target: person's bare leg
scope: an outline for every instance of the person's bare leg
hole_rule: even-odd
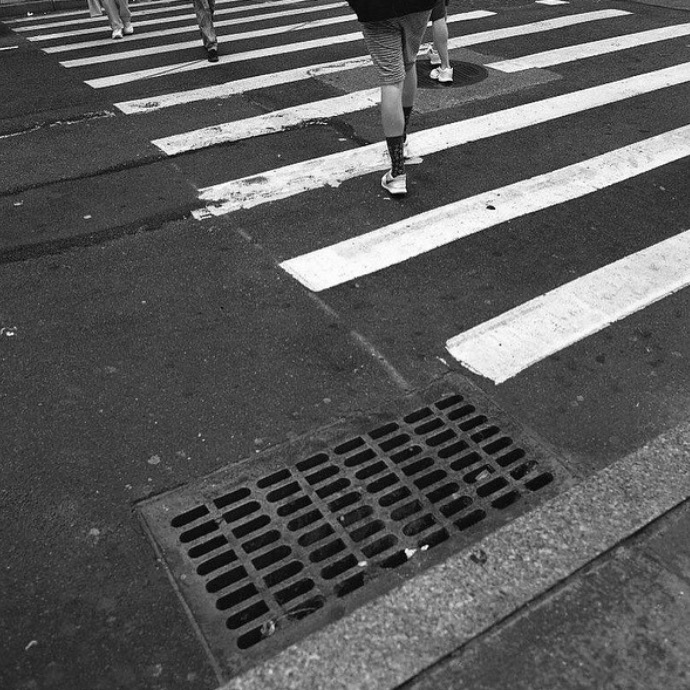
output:
[[[432,23],[433,44],[439,55],[441,62],[441,68],[446,69],[450,66],[448,51],[448,30],[446,18],[444,17],[437,20]]]
[[[386,138],[399,136],[403,136],[404,128],[403,101],[403,91],[404,81],[393,84],[385,84],[381,86],[381,101],[380,108],[383,132]]]

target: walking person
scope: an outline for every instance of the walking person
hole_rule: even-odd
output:
[[[448,51],[447,7],[449,0],[436,0],[431,16],[433,37],[433,46],[430,52],[430,60],[431,64],[437,66],[430,73],[429,77],[443,83],[453,83],[453,69],[450,65]]]
[[[207,53],[207,58],[209,62],[218,62],[218,45],[217,38],[213,21],[215,6],[215,0],[193,0],[194,7],[197,21],[201,34],[203,45]]]
[[[366,45],[378,72],[381,89],[381,100],[380,111],[383,130],[391,160],[391,169],[382,177],[381,186],[391,194],[397,196],[407,194],[404,149],[407,127],[413,108],[417,87],[416,59],[420,44],[436,0],[348,0],[360,23]]]
[[[124,35],[132,35],[134,31],[131,21],[131,13],[128,4],[128,0],[100,0],[102,4],[111,26],[113,40],[122,39]]]

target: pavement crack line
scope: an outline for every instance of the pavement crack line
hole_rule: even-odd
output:
[[[412,393],[416,389],[398,370],[366,337],[355,330],[345,326],[349,336],[355,344],[380,366],[394,385],[406,394]],[[311,301],[329,317],[344,325],[344,319],[330,306],[314,293],[307,289],[303,288]],[[280,268],[280,261],[249,233],[245,230],[235,228],[234,231],[248,243],[268,256],[276,268]]]
[[[51,120],[26,126],[16,130],[0,133],[0,140],[13,137],[25,135],[39,130],[62,126],[68,126],[83,123],[84,121],[115,117],[118,115],[112,110],[101,110],[103,111],[88,112],[74,118],[63,120]]]

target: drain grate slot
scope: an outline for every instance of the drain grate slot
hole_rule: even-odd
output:
[[[141,509],[176,578],[185,583],[181,590],[214,652],[235,672],[284,647],[319,626],[392,587],[400,578],[385,577],[386,570],[397,570],[407,578],[552,494],[563,472],[537,447],[520,439],[519,430],[454,392],[432,399],[396,419],[376,424],[328,448],[299,449],[291,462],[276,451],[262,462],[242,463],[241,470],[225,469],[228,481],[207,478],[197,483],[197,490],[186,488],[146,502]]]

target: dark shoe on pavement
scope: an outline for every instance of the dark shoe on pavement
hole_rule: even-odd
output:
[[[215,48],[210,48],[207,51],[208,62],[218,62],[218,50]]]

